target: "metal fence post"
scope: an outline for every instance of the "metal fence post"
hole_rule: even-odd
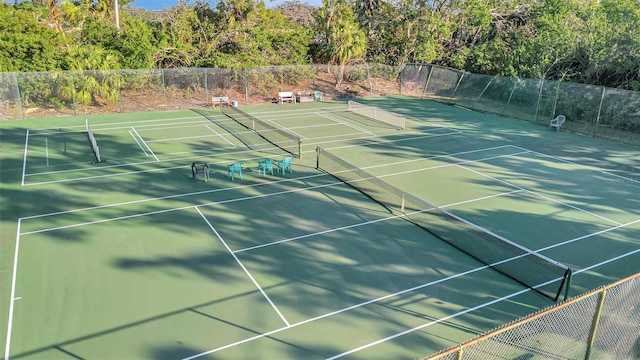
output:
[[[465,71],[462,71],[462,73],[459,79],[458,80],[450,98],[450,100],[453,100],[455,97],[455,95],[465,75]]]
[[[505,105],[500,113],[501,117],[504,113],[504,112],[510,104],[511,101],[517,85],[518,83],[519,78],[514,78],[514,84],[511,91],[506,105]]]
[[[605,96],[606,89],[607,88],[603,86],[602,93],[599,105],[596,119],[592,136],[593,137],[595,138],[597,134],[597,130],[599,126],[600,119],[604,96]]]
[[[74,107],[74,115],[77,115],[77,107],[76,94],[75,85],[74,85],[72,72],[69,72],[69,81],[71,88],[73,105]]]
[[[116,76],[117,82],[116,80],[117,88],[117,95],[118,101],[119,113],[122,113],[122,100],[121,95],[122,97],[121,84],[120,79],[121,75],[121,71],[119,70],[115,70],[116,72]]]
[[[167,110],[167,102],[166,93],[165,74],[164,69],[161,69],[162,88],[163,94],[163,98],[164,110]]]
[[[243,69],[242,74],[243,74],[244,94],[244,104],[248,104],[249,95],[248,74],[247,69]]]
[[[209,103],[208,99],[210,98],[209,95],[208,76],[207,72],[207,68],[203,68],[204,76],[205,97],[205,103],[208,107]]]
[[[425,91],[426,93],[429,84],[432,73],[434,69],[434,67],[432,64],[429,68],[429,74],[421,95],[421,99],[424,99]]]
[[[600,297],[594,316],[592,324],[591,330],[587,344],[587,348],[585,354],[585,360],[590,360],[591,353],[595,339],[604,301],[607,293],[607,289],[603,287]]]
[[[475,105],[484,94],[493,81],[498,76],[494,76],[487,84],[482,91],[476,98],[471,106],[471,110],[472,108],[473,110]]]
[[[15,84],[17,95],[17,99],[19,104],[20,110],[20,118],[23,119],[24,119],[24,110],[22,101],[21,96],[21,94],[18,81],[17,73],[13,72]]]

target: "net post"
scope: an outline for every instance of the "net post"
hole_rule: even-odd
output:
[[[573,272],[570,267],[567,271],[567,274],[565,284],[565,288],[563,297],[563,301],[565,301],[568,299],[569,295],[570,288]]]
[[[405,213],[405,194],[406,193],[402,192],[401,208],[401,212],[404,213]]]
[[[320,151],[320,147],[318,145],[316,148],[316,169],[320,169],[319,162]]]

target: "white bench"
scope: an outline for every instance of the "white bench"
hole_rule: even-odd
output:
[[[214,96],[213,98],[212,96],[212,101],[213,107],[225,105],[228,105],[229,103],[229,98],[226,96],[218,97]]]
[[[296,103],[296,98],[293,93],[293,92],[289,91],[291,92],[278,92],[278,102],[279,104],[283,104],[283,102],[287,101],[292,103]]]

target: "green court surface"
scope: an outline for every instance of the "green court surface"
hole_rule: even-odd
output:
[[[345,102],[247,106],[242,110],[301,139],[301,157],[292,159],[292,172],[258,174],[257,161],[267,158],[279,160],[291,155],[215,109],[8,121],[0,123],[0,336],[5,359],[127,359],[264,358],[269,359],[420,358],[554,304],[551,300],[440,240],[412,221],[317,167],[316,148],[321,147],[393,186],[427,201],[476,226],[573,269],[570,297],[636,273],[640,254],[640,152],[635,148],[422,100],[399,96],[360,100],[406,116],[405,130],[348,112]],[[209,163],[210,180],[192,179],[191,162],[202,161]],[[243,161],[243,179],[227,177],[227,164]],[[102,162],[98,162],[88,138],[85,119],[92,125]]]

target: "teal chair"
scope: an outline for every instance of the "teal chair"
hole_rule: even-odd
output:
[[[243,163],[241,162],[234,162],[236,163],[229,164],[228,167],[228,177],[230,176],[233,182],[234,180],[235,182],[235,173],[239,174],[240,179],[243,180],[242,171],[242,167]]]
[[[282,176],[286,174],[286,170],[289,170],[290,174],[292,174],[291,162],[293,158],[292,157],[288,157],[276,162],[276,167],[279,169],[277,170],[282,172]]]
[[[323,101],[323,99],[322,92],[315,90],[314,93],[314,101]]]
[[[272,165],[273,163],[273,159],[268,159],[260,160],[258,163],[258,167],[259,173],[260,173],[264,176],[265,176],[267,171],[269,171],[272,176],[273,174],[273,169]]]

